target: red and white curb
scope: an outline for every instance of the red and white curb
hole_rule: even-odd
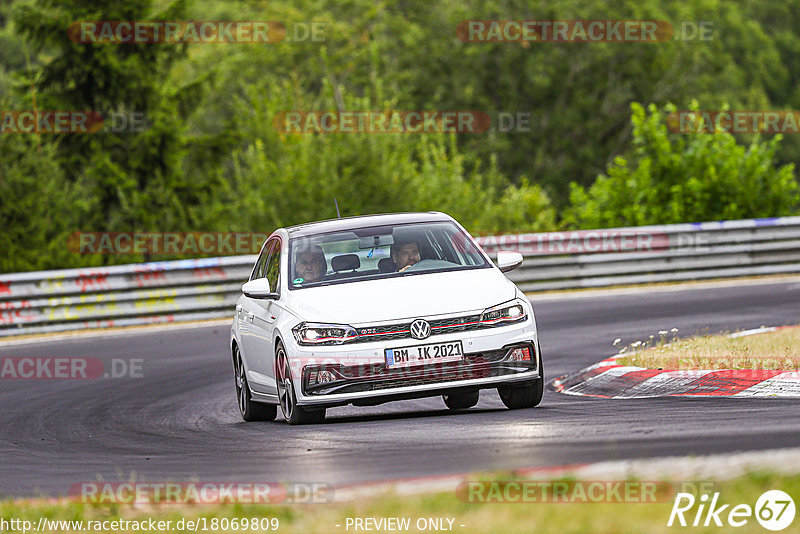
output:
[[[669,396],[705,397],[712,396],[758,397],[800,397],[800,372],[773,370],[666,370],[617,365],[616,361],[623,355],[616,355],[571,375],[555,379],[551,384],[553,390],[564,394],[618,399],[631,398],[647,398]],[[738,337],[773,331],[781,327],[762,328],[736,333],[730,337]]]

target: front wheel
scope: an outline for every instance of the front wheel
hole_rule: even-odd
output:
[[[326,410],[324,408],[316,410],[309,410],[297,405],[296,396],[293,384],[293,379],[290,365],[283,345],[279,342],[276,348],[276,381],[279,400],[282,411],[287,422],[292,425],[320,423],[325,419]]]
[[[275,419],[277,414],[277,406],[256,402],[251,399],[251,395],[247,381],[245,369],[242,358],[238,347],[234,347],[234,362],[235,384],[239,410],[243,420],[248,422],[255,421],[271,421]]]
[[[531,408],[537,406],[542,400],[544,388],[544,371],[540,355],[540,366],[539,371],[540,377],[531,381],[518,385],[514,385],[498,387],[498,392],[502,402],[509,409]]]

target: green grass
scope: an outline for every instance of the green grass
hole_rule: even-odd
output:
[[[4,519],[26,519],[36,524],[40,517],[68,520],[140,519],[149,518],[171,520],[206,518],[278,518],[280,533],[306,533],[355,532],[345,528],[347,518],[359,517],[366,518],[410,517],[412,523],[408,532],[419,532],[414,525],[418,518],[454,518],[454,532],[506,533],[510,532],[607,533],[646,533],[673,532],[681,527],[666,527],[673,503],[672,497],[654,504],[630,503],[530,503],[478,504],[465,502],[453,492],[407,496],[384,494],[349,503],[280,506],[258,505],[91,505],[65,501],[55,503],[42,500],[0,502],[0,516]],[[778,489],[785,491],[800,505],[800,475],[784,476],[772,473],[752,473],[732,480],[714,483],[714,491],[720,491],[719,503],[743,504],[753,506],[760,495],[767,490]],[[747,524],[736,532],[765,532],[755,519],[750,517]],[[691,532],[723,532],[731,529],[727,527],[691,528]],[[494,474],[475,478],[489,481],[493,476],[506,481],[513,477]],[[785,532],[799,532],[799,516]],[[694,517],[696,506],[685,517]],[[191,532],[172,528],[171,532]]]
[[[676,339],[668,342],[662,338],[654,343],[634,344],[629,347],[633,352],[616,360],[620,365],[662,369],[689,370],[744,369],[763,369],[793,371],[800,370],[800,325],[770,332],[735,338],[730,338],[723,334],[709,335],[680,340]]]

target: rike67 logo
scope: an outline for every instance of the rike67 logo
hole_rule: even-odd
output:
[[[720,492],[715,492],[710,498],[708,494],[702,494],[698,500],[691,493],[677,493],[675,500],[667,525],[671,528],[677,519],[677,524],[684,527],[688,525],[694,526],[741,527],[745,525],[754,517],[763,528],[772,531],[780,531],[792,524],[796,511],[795,504],[792,498],[785,492],[778,490],[770,490],[760,496],[753,507],[747,504],[740,504],[733,506],[729,504],[722,504],[719,500]]]

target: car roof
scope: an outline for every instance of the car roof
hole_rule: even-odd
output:
[[[291,238],[302,237],[323,233],[349,230],[366,227],[427,222],[453,221],[451,217],[441,212],[426,212],[424,213],[396,213],[358,216],[339,218],[307,223],[285,228]]]

